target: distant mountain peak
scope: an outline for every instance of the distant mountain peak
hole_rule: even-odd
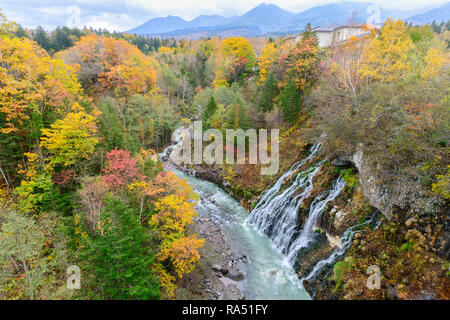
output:
[[[278,7],[277,5],[272,3],[262,2],[262,3],[255,7],[255,8],[264,7]]]
[[[279,7],[278,5],[264,2],[250,10],[246,13],[244,15],[262,10],[274,10],[287,12],[289,12]],[[290,11],[289,13],[291,13]]]
[[[309,22],[314,27],[336,24],[361,23],[366,22],[370,15],[366,9],[375,4],[369,1],[364,2],[352,1],[340,1],[316,6],[296,14],[283,9],[275,4],[268,2],[263,2],[240,16],[226,17],[218,15],[201,15],[189,21],[177,16],[170,15],[151,19],[134,29],[127,32],[143,35],[183,38],[181,37],[195,38],[213,36],[232,36],[236,35],[255,36],[267,34],[289,34],[300,32]],[[450,13],[450,1],[440,7],[412,17],[406,20],[418,24],[449,19]],[[399,18],[405,18],[422,11],[390,10],[382,10],[381,15],[382,22],[388,17]]]
[[[274,4],[267,3],[263,3],[250,10],[240,17],[233,21],[231,25],[238,26],[246,26],[257,27],[263,32],[267,32],[275,29],[285,24],[293,17],[296,15],[281,8]]]
[[[450,18],[450,2],[448,2],[440,6],[427,11],[421,14],[420,14],[407,18],[406,21],[415,24],[424,24],[431,23],[434,21],[438,22],[437,23],[448,21]]]

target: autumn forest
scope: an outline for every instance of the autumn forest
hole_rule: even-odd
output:
[[[361,152],[376,169],[377,183],[389,190],[399,176],[417,183],[423,201],[403,206],[396,202],[377,229],[369,229],[348,248],[347,259],[332,264],[328,292],[318,290],[315,298],[384,299],[391,284],[402,282],[396,289],[397,298],[414,299],[419,291],[432,287],[436,299],[449,299],[448,202],[450,198],[449,124],[450,118],[449,72],[450,62],[450,30],[433,30],[430,25],[414,26],[389,18],[380,29],[366,26],[364,36],[352,37],[340,46],[320,48],[316,34],[309,24],[299,37],[218,38],[214,37],[197,40],[162,39],[103,31],[62,28],[52,31],[24,29],[0,13],[0,299],[178,299],[192,276],[204,262],[208,241],[195,230],[199,197],[187,180],[175,175],[158,155],[170,144],[173,130],[201,119],[205,129],[280,128],[280,172],[274,176],[260,176],[260,165],[226,164],[216,168],[219,184],[249,212],[256,207],[257,200],[296,160],[305,158],[314,144],[321,142],[320,156],[324,163],[314,181],[313,197],[330,188],[335,178],[340,177],[347,182],[343,194],[332,204],[349,213],[352,223],[383,209],[368,193],[358,161],[336,161],[350,154]],[[380,265],[386,284],[385,291],[357,293],[370,264]],[[73,264],[82,270],[81,290],[68,290],[66,269]],[[337,217],[322,223],[338,233]],[[312,199],[305,199],[301,208],[311,205]]]

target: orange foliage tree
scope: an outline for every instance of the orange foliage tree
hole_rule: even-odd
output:
[[[170,270],[182,279],[183,274],[191,272],[200,261],[200,255],[198,251],[204,244],[204,239],[200,239],[196,236],[186,235],[186,226],[193,223],[193,219],[197,214],[194,207],[199,198],[185,179],[180,179],[172,172],[161,172],[155,179],[154,184],[160,188],[149,188],[145,189],[147,192],[151,190],[166,190],[158,193],[159,197],[155,204],[155,213],[150,220],[148,224],[158,230],[161,241],[161,251],[157,256],[157,263],[155,270],[165,291],[167,297],[172,298],[173,294],[175,277],[165,270]]]
[[[65,113],[69,111],[72,102],[77,101],[81,93],[81,88],[76,79],[72,68],[59,59],[53,59],[35,43],[26,38],[2,37],[0,41],[0,55],[1,59],[0,70],[0,112],[4,117],[6,121],[0,131],[6,133],[17,131],[24,120],[29,118],[32,112],[44,113],[49,108],[60,113]]]
[[[156,74],[155,69],[156,61],[145,55],[136,47],[124,40],[91,34],[81,38],[74,46],[57,54],[66,62],[75,67],[77,71],[78,77],[84,88],[93,93],[98,94],[104,93],[105,91],[112,92],[119,97],[127,97],[134,94],[141,93],[143,94],[151,92],[155,87],[156,81]]]

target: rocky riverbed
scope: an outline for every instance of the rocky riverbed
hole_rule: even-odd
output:
[[[197,207],[198,217],[189,231],[198,234],[205,239],[205,246],[200,250],[201,262],[196,270],[186,275],[178,281],[175,299],[227,300],[252,299],[310,299],[308,293],[301,287],[293,270],[283,264],[284,258],[273,246],[270,240],[245,223],[249,213],[242,204],[234,199],[230,194],[229,186],[223,180],[220,170],[213,170],[201,166],[180,168],[171,163],[168,157],[171,150],[167,149],[161,156],[167,170],[173,170],[179,177],[186,178],[200,198]]]
[[[245,298],[242,292],[245,279],[245,266],[247,262],[247,257],[236,248],[233,247],[230,240],[226,236],[217,222],[206,216],[199,215],[194,221],[191,232],[197,233],[201,237],[205,239],[205,246],[200,250],[201,258],[201,263],[197,269],[183,278],[179,280],[178,287],[176,291],[176,299],[226,300],[240,300]],[[200,165],[195,175],[202,179],[216,183],[223,188],[224,184],[219,171],[204,170]],[[190,175],[195,170],[177,166],[170,162],[169,156],[172,151],[173,146],[166,148],[162,159],[169,168],[173,167]]]
[[[193,272],[185,276],[179,283],[180,288],[177,291],[177,299],[225,300],[240,300],[245,298],[242,292],[245,279],[245,266],[247,262],[247,258],[237,249],[233,248],[230,241],[222,231],[219,225],[211,219],[200,215],[191,229],[205,239],[205,245],[201,251],[201,265]]]

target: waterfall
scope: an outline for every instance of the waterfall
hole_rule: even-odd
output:
[[[314,166],[311,170],[300,172],[290,187],[283,191],[283,192],[267,202],[262,206],[252,211],[247,222],[254,225],[258,231],[267,235],[271,238],[274,244],[283,254],[287,254],[287,250],[297,233],[298,221],[298,210],[303,200],[309,196],[313,186],[312,180],[320,168],[320,166]],[[304,189],[298,196],[293,196],[294,192],[300,188]]]
[[[247,223],[254,226],[259,232],[268,236],[273,242],[273,243],[283,254],[287,254],[289,246],[298,234],[298,211],[304,199],[310,196],[313,186],[312,180],[320,168],[321,163],[312,166],[308,169],[297,174],[290,186],[280,193],[281,188],[285,184],[286,180],[308,161],[315,157],[320,145],[316,145],[312,148],[310,156],[305,159],[296,163],[284,174],[278,179],[274,185],[263,194],[257,205],[248,218]],[[303,190],[299,193],[294,195],[298,190]]]
[[[310,155],[301,161],[297,162],[284,174],[277,180],[275,184],[262,195],[257,205],[247,220],[247,224],[254,226],[259,232],[268,236],[272,241],[274,245],[285,257],[289,265],[294,265],[299,251],[303,248],[308,247],[312,242],[314,238],[314,233],[313,228],[320,218],[328,203],[336,198],[341,192],[345,185],[344,179],[338,178],[330,190],[322,193],[314,199],[310,207],[308,217],[303,228],[300,231],[299,220],[299,210],[304,200],[310,196],[313,188],[313,180],[322,165],[322,162],[311,165],[308,169],[298,173],[292,183],[281,192],[282,188],[287,182],[289,177],[305,164],[316,156],[321,145],[317,144],[312,147]]]
[[[325,266],[330,265],[334,265],[337,259],[343,255],[350,247],[353,236],[357,231],[373,222],[376,216],[376,212],[367,220],[363,222],[356,225],[350,227],[345,231],[341,237],[342,247],[338,247],[334,250],[330,256],[318,262],[307,276],[299,280],[302,284],[306,280],[308,281],[313,280],[319,275]],[[381,219],[375,227],[375,231],[377,229],[381,222]]]
[[[290,169],[281,176],[271,188],[270,188],[263,194],[258,202],[257,208],[262,205],[263,206],[268,204],[276,195],[279,192],[285,181],[288,177],[302,166],[308,161],[314,158],[320,148],[320,144],[316,144],[311,148],[310,155],[306,158],[293,164]]]
[[[293,265],[297,257],[299,250],[308,246],[312,242],[314,233],[313,228],[321,216],[328,203],[336,198],[341,192],[345,186],[345,182],[342,178],[338,178],[334,184],[330,191],[325,192],[316,197],[310,206],[309,215],[304,227],[300,235],[294,242],[291,246],[287,258],[290,264]],[[325,197],[326,193],[328,195]]]
[[[184,130],[185,130],[184,126],[180,126],[182,127],[176,128],[172,134],[172,144],[165,148],[162,153],[159,154],[160,159],[164,160],[164,158],[168,157],[175,147],[176,148],[177,148],[181,146],[183,141]]]

